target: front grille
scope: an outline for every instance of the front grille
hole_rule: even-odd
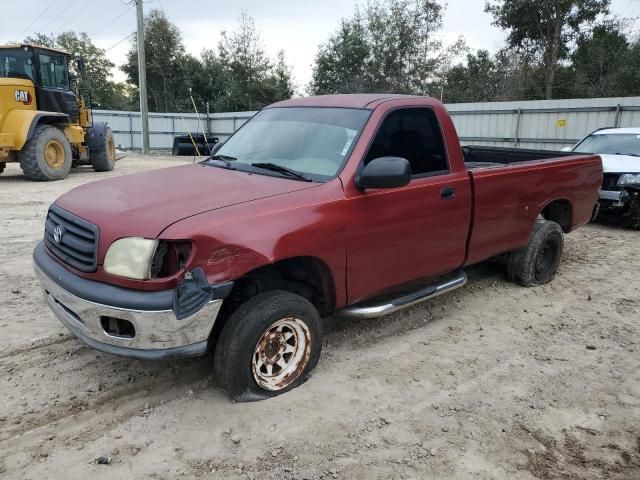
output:
[[[620,191],[623,189],[618,186],[618,181],[621,174],[613,173],[604,173],[603,184],[602,190],[607,191]]]
[[[51,205],[46,219],[44,241],[47,248],[58,258],[69,265],[83,272],[94,272],[97,268],[97,250],[99,234],[98,227],[55,205]],[[58,229],[58,235],[55,234]]]

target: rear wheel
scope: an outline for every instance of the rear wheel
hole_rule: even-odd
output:
[[[19,162],[24,174],[34,180],[42,181],[63,179],[67,177],[72,165],[72,153],[70,144],[63,131],[56,127],[49,125],[39,125],[32,136],[26,143],[18,155]]]
[[[111,128],[104,124],[95,124],[87,133],[87,143],[89,147],[91,164],[96,172],[104,172],[113,170],[115,166],[115,142]]]
[[[238,401],[248,401],[259,400],[278,395],[296,387],[306,380],[317,363],[321,354],[322,330],[321,319],[315,307],[303,297],[284,291],[268,291],[251,299],[244,304],[229,318],[217,342],[215,353],[215,374],[219,385]]]
[[[563,248],[563,233],[561,227],[555,222],[543,220],[535,223],[527,245],[523,248],[509,254],[507,265],[507,273],[509,280],[526,287],[538,286],[552,281],[560,264]]]

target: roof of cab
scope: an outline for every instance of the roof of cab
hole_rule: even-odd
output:
[[[0,50],[3,49],[25,48],[26,47],[52,51],[60,53],[67,55],[70,55],[70,53],[64,50],[41,45],[38,45],[30,43],[21,43],[23,44],[18,44],[0,45]]]
[[[373,109],[383,102],[389,100],[400,98],[421,98],[414,95],[386,94],[381,93],[379,94],[347,94],[331,95],[315,96],[295,98],[275,103],[266,108],[281,107],[333,107],[352,108]]]

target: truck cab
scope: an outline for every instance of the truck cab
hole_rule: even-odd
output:
[[[71,58],[70,54],[62,50],[51,48],[46,48],[29,44],[19,45],[0,46],[0,87],[4,78],[12,78],[32,81],[34,86],[36,103],[39,110],[63,113],[67,115],[72,122],[79,122],[79,109],[76,100],[76,96],[71,87],[69,69]]]

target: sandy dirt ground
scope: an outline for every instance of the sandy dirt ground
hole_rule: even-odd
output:
[[[150,363],[119,358],[94,351],[71,336],[46,308],[32,270],[31,251],[42,236],[46,208],[57,196],[79,184],[138,171],[174,165],[182,160],[131,156],[119,162],[114,173],[97,174],[86,168],[74,170],[66,181],[39,184],[25,179],[16,165],[8,166],[0,181],[0,479],[162,479],[187,478],[274,479],[640,479],[640,233],[608,226],[590,225],[568,236],[562,267],[553,284],[529,290],[508,283],[499,265],[487,264],[472,268],[468,287],[396,315],[373,321],[327,320],[323,356],[312,378],[300,388],[272,400],[247,404],[232,403],[212,380],[212,359]]]

